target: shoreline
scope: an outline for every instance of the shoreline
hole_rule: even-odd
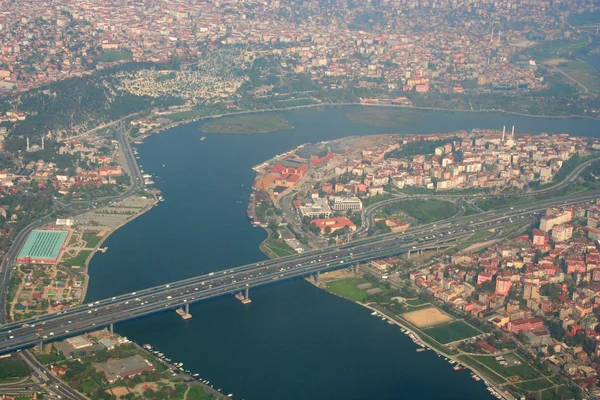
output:
[[[157,356],[152,349],[148,349],[133,341],[129,341],[138,349],[147,354],[165,365],[171,370],[176,371],[177,376],[181,378],[186,385],[190,388],[195,385],[201,386],[205,392],[209,395],[215,396],[219,399],[230,399],[233,397],[226,396],[223,392],[219,391],[208,384],[204,383],[200,376],[196,377],[191,372],[189,373],[184,370],[183,371],[179,369],[180,367],[176,366],[174,360],[168,361],[165,358]]]
[[[380,309],[372,306],[367,303],[363,303],[359,301],[354,301],[338,294],[332,292],[306,278],[305,281],[306,281],[319,289],[338,297],[346,301],[349,301],[372,311],[376,312],[385,317],[387,321],[391,321],[395,325],[405,330],[414,336],[419,342],[423,344],[425,349],[433,351],[439,356],[443,356],[449,360],[453,360],[457,365],[461,365],[465,369],[467,369],[480,378],[487,387],[490,387],[504,399],[513,399],[514,397],[505,394],[505,389],[489,379],[480,371],[475,367],[460,359],[457,356],[445,353],[445,352],[430,345],[422,338],[420,333],[416,332],[413,328],[407,325],[397,317],[389,315]],[[415,347],[419,348],[419,345],[413,340]]]
[[[153,195],[154,202],[138,212],[125,222],[106,232],[105,234],[87,258],[84,264],[85,268],[85,283],[82,292],[81,300],[80,304],[85,304],[85,299],[86,297],[90,279],[89,276],[89,264],[94,256],[105,241],[115,232],[130,222],[134,220],[152,209],[159,203],[155,195]],[[129,196],[124,199],[131,197]]]
[[[200,117],[174,122],[163,127],[159,127],[135,138],[132,138],[133,142],[138,141],[142,141],[148,137],[178,126],[211,119],[217,119],[223,117],[229,117],[239,115],[258,113],[278,112],[282,112],[305,108],[330,107],[360,106],[386,108],[397,108],[445,112],[485,113],[499,113],[534,118],[567,119],[573,119],[580,118],[600,121],[600,117],[596,117],[581,115],[569,115],[565,116],[528,114],[495,109],[477,110],[450,109],[435,107],[412,106],[385,104],[375,104],[356,102],[350,102],[348,103],[324,103],[294,106],[282,108],[261,110],[250,110],[219,114]],[[231,134],[238,135],[237,133],[206,133],[213,135],[227,135]],[[392,126],[378,126],[389,128],[408,125],[396,125]],[[250,134],[264,134],[262,133],[247,133]],[[371,124],[366,125],[377,126]],[[130,116],[122,118],[125,119]],[[275,131],[265,133],[271,133]]]

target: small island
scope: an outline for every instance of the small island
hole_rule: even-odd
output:
[[[416,112],[402,109],[392,108],[366,108],[356,112],[346,114],[351,121],[355,123],[379,126],[406,126],[420,121],[425,118],[423,115]]]
[[[293,127],[286,119],[279,115],[275,115],[270,113],[261,113],[261,114],[237,116],[221,118],[205,124],[200,127],[200,130],[206,133],[248,134],[267,133],[281,130],[292,129]]]

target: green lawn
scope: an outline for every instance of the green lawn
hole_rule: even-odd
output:
[[[442,344],[450,343],[455,341],[472,337],[481,334],[481,332],[462,321],[456,321],[441,326],[423,330],[427,334]]]
[[[242,134],[265,133],[294,128],[286,119],[279,115],[270,113],[259,113],[261,114],[242,115],[218,118],[199,127],[203,132],[212,133]]]
[[[560,400],[571,399],[575,398],[572,392],[564,385],[558,386],[560,387],[544,390],[542,393],[542,400]]]
[[[171,114],[165,115],[165,117],[170,119],[175,122],[178,122],[193,119],[202,117],[206,115],[206,113],[202,111],[198,110],[191,110],[187,111],[184,111]]]
[[[406,299],[406,303],[411,306],[419,306],[423,305],[428,304],[428,302],[424,300],[416,298],[417,299]]]
[[[449,218],[456,214],[458,210],[457,206],[452,203],[439,200],[407,200],[387,205],[382,208],[383,213],[390,214],[397,210],[424,223],[430,223]]]
[[[515,387],[525,390],[530,391],[538,391],[544,389],[554,386],[554,384],[544,377],[539,379],[531,380],[530,381],[522,382],[514,384]]]
[[[300,98],[298,99],[293,99],[283,100],[279,101],[279,104],[284,107],[291,107],[309,105],[318,104],[318,102],[310,98]]]
[[[49,354],[45,354],[39,355],[36,357],[41,363],[45,365],[54,363],[60,361],[65,360],[65,358],[63,355],[56,353],[53,353]]]
[[[85,264],[85,262],[92,251],[90,250],[81,250],[76,256],[65,261],[62,264],[66,266],[79,266],[83,267]]]
[[[526,380],[539,378],[540,374],[531,366],[524,362],[519,365],[511,367],[503,367],[495,360],[494,356],[472,356],[472,358],[484,365],[491,370],[495,372],[504,377],[517,376],[521,377],[521,379]]]
[[[11,356],[11,357],[0,359],[0,380],[5,380],[15,378],[21,378],[26,377],[30,375],[28,365],[21,359],[15,356]]]
[[[493,233],[488,230],[484,230],[486,231],[480,231],[475,233],[468,238],[467,241],[479,241],[485,239],[491,235]]]
[[[358,285],[369,282],[364,279],[360,278],[350,278],[332,282],[327,284],[327,289],[332,292],[354,301],[364,301],[368,297],[367,293],[357,288]]]
[[[94,248],[99,244],[102,239],[102,237],[93,234],[85,233],[83,235],[83,240],[87,243],[86,247],[90,248]]]
[[[215,397],[206,393],[202,387],[203,386],[197,385],[195,385],[191,387],[186,396],[186,400],[208,400],[215,399]]]
[[[290,255],[297,254],[296,251],[287,244],[271,237],[270,237],[262,243],[260,247],[263,252],[268,256],[272,258],[282,257]]]
[[[123,60],[129,60],[133,59],[132,53],[126,50],[109,50],[103,52],[99,57],[99,62],[113,62]]]

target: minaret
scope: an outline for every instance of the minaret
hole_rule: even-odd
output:
[[[512,128],[512,132],[511,135],[512,139],[514,139],[514,135],[515,127],[513,124]]]
[[[41,147],[43,151],[45,147],[44,146],[44,138],[42,135],[42,138]]]
[[[490,43],[493,43],[493,31],[494,29],[492,28],[490,36]]]
[[[502,138],[502,142],[506,141],[505,140],[505,136],[506,126],[503,126]]]
[[[29,137],[27,137],[26,140],[26,151],[29,152],[30,150],[29,141]]]

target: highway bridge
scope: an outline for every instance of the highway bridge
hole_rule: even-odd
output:
[[[106,327],[112,327],[115,323],[183,306],[187,308],[189,304],[227,294],[235,294],[252,288],[286,279],[301,278],[311,275],[317,276],[322,271],[352,266],[375,259],[416,251],[445,247],[459,239],[466,239],[476,231],[488,229],[496,229],[509,225],[522,222],[539,214],[551,205],[567,205],[597,200],[600,192],[592,192],[558,199],[553,199],[511,208],[455,218],[432,224],[421,225],[401,233],[388,234],[361,239],[345,244],[272,260],[237,267],[150,288],[78,306],[59,312],[0,326],[0,354],[34,346],[44,342],[66,337]]]

